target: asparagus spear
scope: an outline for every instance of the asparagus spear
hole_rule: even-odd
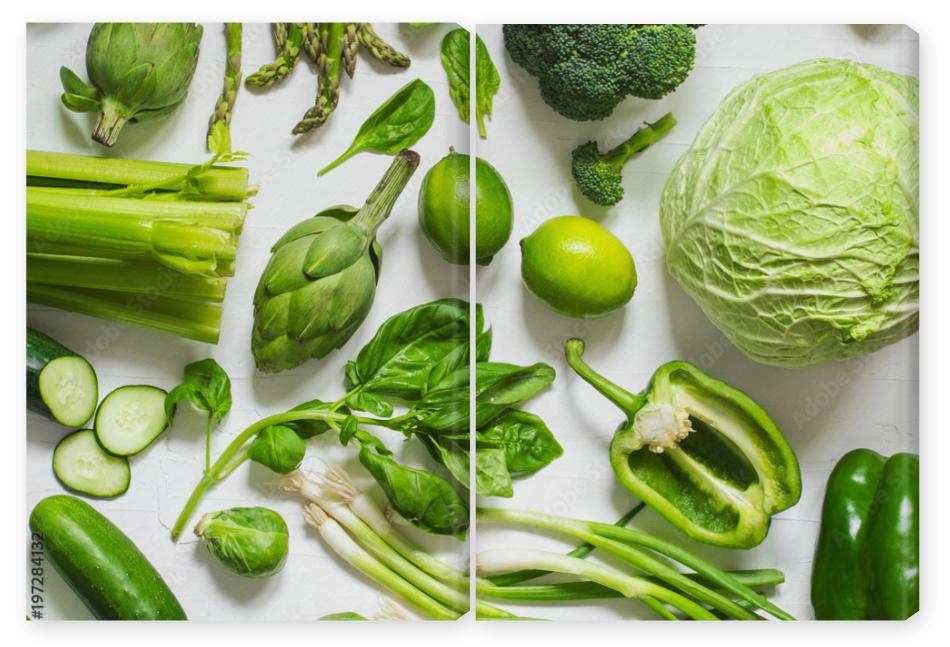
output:
[[[216,153],[231,153],[230,124],[233,110],[241,80],[242,23],[237,23],[225,23],[226,43],[226,64],[223,88],[209,122],[208,137],[208,149]]]
[[[359,23],[345,23],[345,40],[343,50],[343,67],[348,77],[352,80],[355,70],[357,53],[360,45],[359,36],[358,38]]]
[[[265,65],[246,79],[245,84],[250,87],[268,87],[281,80],[287,76],[299,59],[304,37],[303,25],[299,23],[274,23],[274,40],[278,47],[278,55],[275,61]]]
[[[321,49],[318,60],[319,89],[315,103],[293,129],[294,134],[306,133],[324,124],[337,105],[340,94],[340,70],[343,65],[347,43],[346,25],[342,23],[321,23],[317,29]]]
[[[396,50],[390,45],[380,38],[370,23],[360,23],[358,29],[358,36],[361,44],[367,47],[374,57],[383,62],[396,67],[409,67],[410,63],[410,59],[404,54]]]

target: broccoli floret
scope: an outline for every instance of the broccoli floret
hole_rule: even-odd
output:
[[[661,139],[676,125],[676,120],[670,112],[654,123],[646,125],[638,130],[627,140],[605,154],[601,154],[595,141],[590,141],[578,146],[572,153],[572,173],[576,184],[581,193],[593,202],[603,206],[610,206],[616,204],[623,198],[624,192],[622,185],[622,168],[635,155]]]
[[[503,29],[506,48],[513,60],[538,79],[544,101],[562,115],[575,120],[598,120],[607,117],[622,100],[630,95],[651,99],[661,98],[682,84],[693,65],[695,50],[694,25],[671,24],[667,25],[592,24],[586,25],[547,25],[507,24]]]

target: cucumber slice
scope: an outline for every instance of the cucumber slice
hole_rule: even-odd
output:
[[[98,399],[98,387],[96,375],[88,361],[39,331],[27,328],[26,365],[27,408],[50,418],[65,426],[77,427],[86,423],[94,413]]]
[[[140,452],[153,442],[168,425],[164,405],[167,392],[157,387],[142,385],[119,387],[107,395],[100,405],[96,414],[95,433],[99,444],[108,452],[118,456],[129,456]]]
[[[91,365],[83,357],[73,355],[60,357],[49,362],[40,372],[38,381],[40,396],[54,418],[65,426],[80,426],[88,421],[95,409],[98,395],[96,375]]]
[[[129,486],[131,476],[129,462],[125,457],[111,455],[100,446],[96,439],[94,430],[75,431],[60,440],[53,453],[53,472],[65,487],[76,492],[98,497],[113,497],[125,493]]]

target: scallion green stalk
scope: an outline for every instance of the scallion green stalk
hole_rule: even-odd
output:
[[[321,536],[334,552],[352,566],[377,583],[398,595],[404,600],[419,609],[431,618],[439,620],[456,620],[460,614],[444,606],[408,582],[364,550],[347,534],[345,530],[318,505],[311,503],[305,508],[305,517],[307,522],[318,529]]]
[[[630,545],[601,535],[594,531],[594,527],[615,537],[625,536],[638,537],[645,534],[608,524],[599,524],[530,511],[490,508],[478,508],[477,520],[482,524],[503,523],[528,526],[534,528],[544,528],[580,539],[623,559],[648,575],[656,576],[668,584],[704,603],[737,619],[758,619],[757,615],[723,595],[687,577],[665,563]],[[762,596],[704,560],[692,555],[687,565],[708,580],[714,582],[720,587],[781,619],[793,619],[790,615],[769,602]],[[652,536],[654,546],[659,547],[669,543]]]
[[[614,568],[591,562],[578,558],[541,550],[507,548],[503,550],[482,551],[476,558],[478,572],[488,574],[525,569],[534,569],[576,575],[617,591],[627,597],[640,599],[647,597],[673,606],[693,619],[702,620],[719,620],[717,616],[692,600],[676,592],[643,578],[630,576]],[[647,605],[656,610],[656,605],[651,602]]]

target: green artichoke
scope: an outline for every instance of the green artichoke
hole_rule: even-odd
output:
[[[312,358],[321,358],[345,343],[361,325],[372,305],[381,263],[381,249],[375,238],[376,231],[388,215],[419,163],[419,155],[413,151],[403,150],[397,156],[362,208],[358,210],[349,206],[333,206],[292,227],[272,248],[272,255],[261,277],[254,298],[254,324],[252,338],[252,349],[258,370],[272,373],[295,367]]]
[[[195,23],[96,23],[91,32],[86,47],[86,68],[90,83],[85,83],[67,67],[61,67],[60,75],[65,91],[61,98],[66,108],[78,112],[98,111],[98,119],[91,138],[106,146],[114,145],[125,123],[165,117],[183,101],[195,71],[203,28]]]

